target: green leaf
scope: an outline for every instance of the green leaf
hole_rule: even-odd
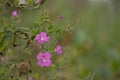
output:
[[[33,3],[33,0],[28,0],[28,3],[31,4]]]
[[[35,79],[36,80],[38,80],[39,76],[39,74],[38,73],[34,73],[33,76]]]
[[[51,24],[48,28],[48,30],[52,30],[54,26]]]
[[[55,34],[56,32],[56,34],[61,32],[61,30],[59,29],[57,30],[56,30]]]
[[[0,50],[3,50],[8,43],[7,39],[6,41],[5,39],[5,35],[0,42]]]
[[[17,5],[19,0],[14,0],[14,5]]]
[[[6,53],[10,56],[12,56],[13,52],[11,48],[9,48]]]
[[[30,31],[30,28],[22,27],[17,27],[15,31],[22,31],[20,32],[26,31]]]
[[[50,68],[52,70],[54,70],[56,66],[55,64],[52,64]]]

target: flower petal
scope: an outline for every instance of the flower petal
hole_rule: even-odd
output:
[[[41,59],[40,61],[39,59],[38,64],[40,67],[44,67],[45,65],[45,64]]]
[[[46,42],[49,41],[50,37],[46,37],[48,36],[44,37],[44,39]]]
[[[42,45],[43,44],[46,42],[42,40],[38,40],[38,43]]]
[[[40,35],[42,36],[46,36],[46,32],[41,32]]]
[[[47,50],[44,54],[45,59],[50,59],[51,55]]]
[[[57,51],[57,54],[62,54],[62,50],[61,49]]]
[[[35,38],[35,40],[39,40],[40,36],[38,33]]]
[[[44,58],[44,54],[41,52],[37,55],[37,59],[40,60]]]
[[[52,61],[49,59],[47,59],[45,63],[45,66],[48,67],[52,64]]]

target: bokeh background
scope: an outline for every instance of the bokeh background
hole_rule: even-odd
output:
[[[46,8],[49,10],[50,14],[50,15],[53,19],[56,16],[60,15],[64,16],[64,19],[58,24],[62,26],[62,23],[68,24],[67,23],[71,24],[73,23],[75,24],[71,27],[74,27],[74,31],[73,32],[69,34],[71,37],[68,36],[68,38],[73,38],[72,39],[65,39],[66,41],[64,44],[68,41],[71,40],[71,44],[69,46],[71,45],[71,52],[68,54],[66,55],[70,55],[70,62],[68,68],[67,66],[63,72],[64,77],[65,75],[65,80],[111,80],[119,80],[120,78],[120,36],[120,1],[118,0],[55,0],[51,1],[49,0],[48,3],[51,3],[47,5],[50,7]],[[92,79],[92,76],[93,77],[95,78]],[[62,35],[61,38],[63,38]]]

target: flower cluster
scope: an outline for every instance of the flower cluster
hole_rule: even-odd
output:
[[[5,56],[4,55],[1,59],[2,62],[6,62],[7,61],[7,57]]]
[[[38,61],[38,65],[41,67],[45,67],[43,66],[49,67],[52,63],[51,58],[50,60],[51,56],[50,52],[46,51],[47,52],[42,53],[44,52],[39,52],[39,54],[37,56]],[[42,32],[38,34],[37,34],[35,38],[35,39],[38,43],[38,44],[42,45],[49,41],[50,39],[50,38],[47,34],[46,32]],[[62,53],[62,47],[59,45],[57,45],[55,49],[54,48],[54,52],[58,55],[61,55]],[[18,15],[18,11],[17,10],[13,10],[11,13],[12,16],[15,17]],[[2,61],[6,61],[6,57],[4,57],[0,60]],[[36,0],[36,3],[39,4],[40,4],[41,0]],[[59,16],[59,19],[63,19],[65,17],[63,16]]]
[[[41,67],[45,67],[43,66],[49,67],[52,63],[51,58],[50,60],[51,56],[51,55],[48,51],[44,53],[40,52],[37,56],[38,61],[38,65]]]
[[[17,10],[13,10],[11,13],[12,16],[15,17],[18,15],[18,11]],[[36,4],[40,4],[41,2],[41,0],[36,0]]]
[[[11,15],[14,17],[17,16],[18,12],[17,14],[17,10],[13,10],[15,11],[12,11]]]
[[[49,41],[50,37],[49,38],[46,34],[46,32],[41,32],[39,35],[38,33],[35,39],[39,42],[38,43],[42,45],[43,43],[44,45],[44,43]]]
[[[57,18],[62,19],[64,18],[64,16],[60,16]]]
[[[62,48],[59,44],[55,49],[54,52],[55,50],[56,54],[60,55],[61,53],[62,55]]]
[[[31,77],[29,77],[28,80],[33,80],[33,78]]]
[[[50,52],[46,51],[47,52],[42,53],[44,52],[39,52],[39,54],[37,55],[38,65],[41,67],[45,67],[43,66],[49,67],[52,63],[51,56]],[[46,32],[42,32],[38,34],[37,34],[35,38],[36,41],[41,45],[42,45],[47,42],[48,42],[50,38],[51,37],[47,36]],[[54,52],[58,55],[62,54],[62,47],[60,45],[56,45],[58,46],[54,49]]]
[[[40,4],[41,0],[36,0],[36,3],[39,4]]]

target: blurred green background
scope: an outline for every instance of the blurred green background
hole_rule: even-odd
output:
[[[75,29],[74,35],[71,35],[72,40],[71,44],[72,50],[68,55],[70,55],[72,59],[70,61],[70,65],[65,69],[67,70],[63,71],[63,75],[65,76],[65,80],[92,80],[92,79],[89,78],[94,76],[93,80],[115,80],[120,80],[120,34],[120,0],[55,0],[53,1],[49,0],[48,2],[48,6],[47,11],[48,9],[52,18],[53,18],[60,15],[64,16],[64,19],[60,22],[62,23],[58,23],[62,28],[63,23],[68,24],[66,23],[72,24],[70,23],[75,23],[72,27],[76,28]],[[79,23],[76,23],[76,21],[79,21]],[[68,40],[69,42],[69,38],[64,40]]]

